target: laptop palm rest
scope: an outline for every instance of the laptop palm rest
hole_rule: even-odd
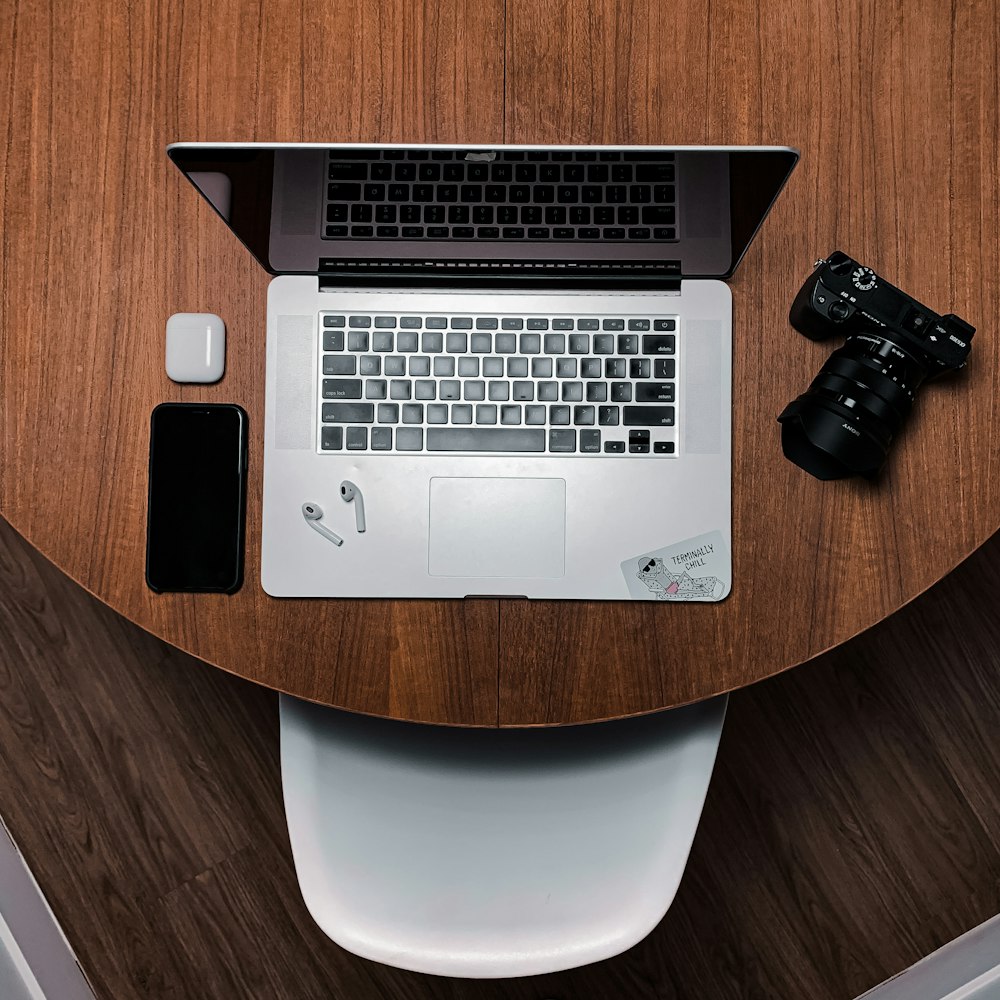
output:
[[[480,578],[562,578],[565,574],[566,483],[564,479],[498,478],[434,478],[430,480],[428,572],[432,576]]]

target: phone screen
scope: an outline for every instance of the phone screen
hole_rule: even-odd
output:
[[[242,584],[246,480],[247,414],[237,405],[165,403],[155,407],[151,419],[146,568],[147,584],[155,591],[235,592]]]

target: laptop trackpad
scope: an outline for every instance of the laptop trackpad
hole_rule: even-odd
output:
[[[473,478],[434,478],[430,481],[429,574],[433,576],[466,577],[561,578],[565,572],[566,483],[561,479]]]

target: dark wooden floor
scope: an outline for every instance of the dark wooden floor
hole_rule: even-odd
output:
[[[813,663],[734,696],[701,828],[676,902],[655,933],[625,956],[566,974],[497,983],[450,980],[403,973],[355,958],[328,941],[313,925],[299,898],[285,834],[280,796],[275,696],[192,660],[125,622],[67,580],[0,521],[0,808],[102,998],[153,997],[292,1000],[606,998],[728,1000],[735,997],[848,1000],[1000,909],[1000,538],[989,544],[943,583],[873,631]]]

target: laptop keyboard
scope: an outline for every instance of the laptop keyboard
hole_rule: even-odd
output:
[[[623,315],[392,315],[321,313],[319,342],[320,452],[383,452],[492,454],[629,455],[672,456],[676,451],[678,333],[676,317]]]
[[[676,164],[673,152],[610,151],[498,150],[492,160],[465,159],[478,154],[458,150],[332,150],[329,154],[324,232],[325,239],[583,241],[672,241],[677,240]]]

